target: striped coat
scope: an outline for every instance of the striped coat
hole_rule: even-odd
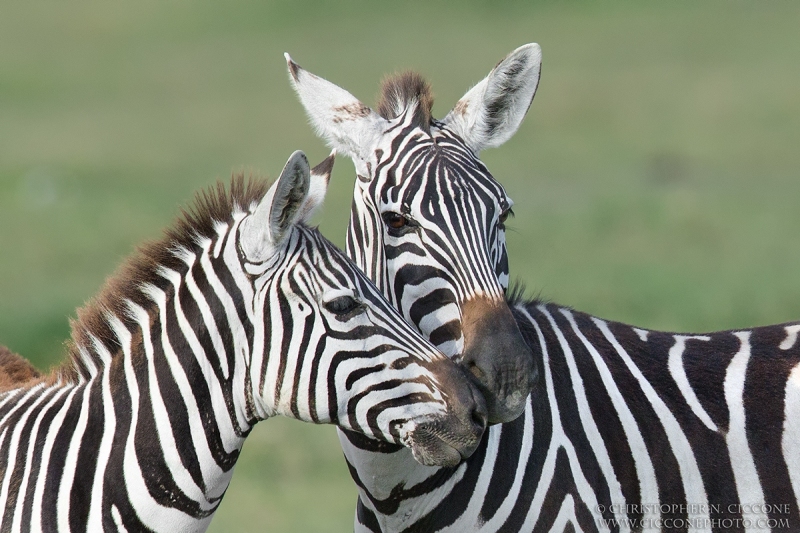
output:
[[[651,331],[604,320],[550,303],[515,301],[513,310],[542,370],[542,378],[528,400],[524,415],[515,421],[492,427],[474,455],[454,470],[430,476],[424,486],[399,488],[388,474],[385,481],[368,478],[352,460],[350,470],[360,489],[357,529],[373,531],[654,531],[701,531],[794,530],[800,527],[800,432],[800,343],[797,339],[800,324],[777,325],[745,330],[692,335]],[[361,458],[362,451],[345,445],[345,453]]]
[[[680,335],[647,331],[594,318],[573,310],[512,298],[512,315],[530,350],[530,374],[537,378],[519,419],[491,427],[477,452],[456,469],[427,469],[415,466],[408,452],[397,448],[377,450],[348,432],[340,438],[350,471],[359,488],[356,531],[592,531],[596,530],[739,531],[800,529],[798,514],[797,362],[797,325],[699,335]],[[476,156],[482,149],[499,145],[513,135],[526,112],[538,84],[541,57],[537,45],[526,45],[512,52],[462,98],[442,121],[429,118],[430,102],[420,83],[386,83],[377,114],[335,85],[306,74],[290,63],[293,83],[319,134],[354,159],[357,174],[347,251],[415,325],[433,341],[446,348],[448,339],[439,334],[447,325],[467,316],[467,302],[451,297],[446,303],[452,322],[413,312],[416,306],[436,307],[437,289],[454,280],[467,286],[460,292],[480,291],[486,284],[484,273],[492,270],[501,285],[508,281],[503,223],[512,202]],[[413,280],[416,300],[398,279],[404,270],[422,272],[422,267],[442,256],[459,260],[440,261],[423,284]],[[359,110],[347,120],[334,120],[347,110]],[[447,255],[453,247],[465,250],[466,261],[458,254]],[[474,277],[458,269],[465,263]],[[496,344],[497,355],[509,356]],[[447,352],[459,360],[461,351]]]
[[[0,349],[0,531],[205,531],[224,495],[243,444],[255,423],[280,414],[313,423],[332,423],[387,445],[407,447],[419,462],[429,465],[454,465],[473,452],[486,425],[486,405],[461,368],[439,353],[407,324],[360,271],[316,231],[302,224],[323,197],[332,158],[311,172],[303,153],[296,151],[273,186],[236,179],[228,192],[221,186],[200,196],[196,207],[165,233],[164,240],[144,246],[79,314],[74,324],[68,361],[45,377],[20,358]]]

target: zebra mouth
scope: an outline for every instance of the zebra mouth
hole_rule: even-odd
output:
[[[461,461],[471,456],[477,448],[480,442],[481,433],[468,435],[456,435],[449,431],[444,430],[438,422],[429,422],[418,426],[409,436],[409,446],[415,459],[424,466],[456,467]]]
[[[455,365],[448,359],[443,358],[435,363],[439,380],[450,394],[446,399],[445,412],[437,416],[427,417],[409,421],[403,444],[411,448],[414,457],[421,464],[431,466],[453,467],[472,455],[479,445],[488,423],[488,414],[485,400],[478,388],[471,383],[468,373],[460,365]]]

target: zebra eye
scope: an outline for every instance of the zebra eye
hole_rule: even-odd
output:
[[[386,212],[382,214],[382,217],[387,226],[393,229],[400,229],[408,225],[409,221],[406,217],[398,213],[394,212]]]
[[[328,311],[341,318],[352,313],[357,310],[363,309],[363,305],[357,300],[351,296],[347,295],[343,295],[335,298],[323,304]]]

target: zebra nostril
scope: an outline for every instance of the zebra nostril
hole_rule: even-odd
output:
[[[477,405],[472,411],[471,415],[471,419],[477,430],[483,431],[486,427],[488,423],[488,417],[487,413],[482,410]]]

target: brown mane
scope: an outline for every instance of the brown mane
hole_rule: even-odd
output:
[[[28,385],[29,383],[42,377],[38,370],[28,361],[4,346],[0,346],[0,393],[22,386]]]
[[[380,94],[376,110],[382,117],[388,120],[395,118],[413,106],[412,112],[414,113],[413,124],[429,133],[432,116],[433,94],[429,83],[417,73],[410,71],[390,76],[383,80]]]
[[[77,311],[77,318],[70,321],[72,333],[67,345],[69,357],[53,374],[52,378],[75,382],[89,373],[80,355],[80,347],[92,348],[92,335],[102,342],[112,355],[120,350],[120,346],[106,318],[109,312],[120,319],[127,326],[133,322],[128,316],[127,302],[131,301],[149,310],[154,305],[139,289],[143,284],[152,284],[171,292],[171,286],[158,272],[158,267],[162,266],[181,272],[188,267],[172,253],[177,249],[198,250],[197,238],[212,238],[217,235],[215,227],[218,222],[230,222],[235,209],[249,209],[252,204],[261,200],[269,189],[270,184],[264,180],[246,179],[241,173],[232,177],[229,189],[221,182],[196,194],[194,201],[188,209],[182,209],[179,217],[165,232],[160,240],[141,245],[106,281],[100,292]],[[95,361],[96,366],[100,367],[100,361]]]

